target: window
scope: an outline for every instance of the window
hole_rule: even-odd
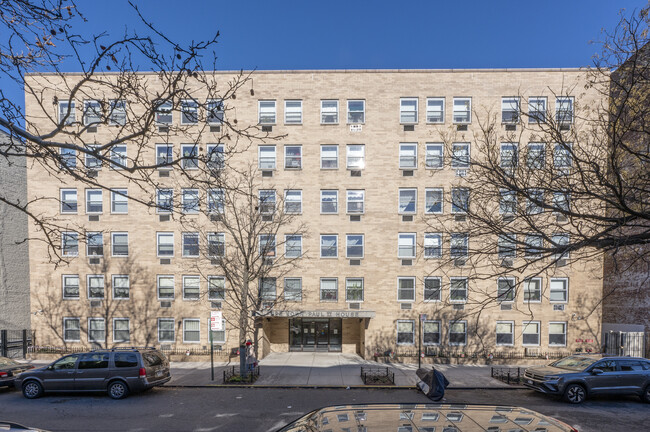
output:
[[[541,302],[541,286],[542,282],[541,278],[529,278],[524,280],[523,285],[523,296],[525,302]]]
[[[399,206],[398,213],[403,214],[412,214],[416,213],[417,209],[417,189],[412,189],[399,189]]]
[[[510,321],[497,321],[496,328],[496,346],[510,346],[514,345],[514,322]]]
[[[410,345],[414,344],[415,328],[415,324],[413,320],[397,320],[397,345]]]
[[[427,110],[426,114],[427,118],[427,123],[444,123],[445,109],[445,98],[427,98]]]
[[[198,146],[195,144],[185,144],[181,146],[182,168],[188,170],[193,170],[199,168],[199,163]]]
[[[171,168],[171,166],[164,166],[170,164],[174,161],[173,154],[173,146],[169,144],[156,144],[156,164],[161,168]]]
[[[497,287],[497,302],[513,302],[515,298],[515,292],[516,286],[514,278],[507,277],[498,278]]]
[[[285,258],[300,258],[302,255],[302,235],[297,235],[285,235]]]
[[[84,109],[83,116],[83,121],[85,126],[93,126],[101,123],[102,110],[100,101],[95,100],[85,100],[83,105]]]
[[[451,167],[459,169],[465,169],[470,167],[470,143],[452,143],[452,156]]]
[[[126,111],[126,101],[122,99],[118,100],[109,100],[110,107],[109,118],[109,125],[119,125],[124,126],[126,123],[127,112]]]
[[[224,344],[226,341],[226,320],[222,320],[222,323],[221,330],[211,330],[211,326],[212,325],[208,324],[208,330],[213,342],[219,344]]]
[[[103,256],[104,252],[103,243],[103,232],[87,232],[86,235],[87,256],[91,257],[92,256]]]
[[[75,105],[75,101],[59,101],[58,107],[59,119],[59,123],[62,123],[64,125],[70,125],[76,122]]]
[[[443,199],[444,193],[442,188],[426,188],[425,191],[425,214],[443,214]]]
[[[295,301],[299,302],[302,301],[302,278],[284,278],[284,297],[286,301]]]
[[[62,148],[60,150],[60,158],[61,168],[76,169],[77,163],[76,150],[72,149]]]
[[[165,101],[154,101],[155,120],[158,125],[170,125],[173,119],[172,114],[173,105],[172,101],[167,100]]]
[[[517,205],[517,196],[515,192],[510,190],[504,189],[500,189],[500,214],[505,215],[513,215],[516,213]]]
[[[182,99],[181,102],[181,124],[185,125],[192,124],[196,124],[198,121],[198,102],[194,100],[190,99]]]
[[[105,280],[103,275],[87,275],[88,299],[103,299],[105,296],[104,288],[105,284]]]
[[[103,208],[102,189],[86,189],[86,213],[91,214],[100,214],[103,212]]]
[[[399,169],[417,169],[417,143],[401,143],[399,149]]]
[[[425,165],[427,169],[442,169],[444,161],[443,152],[443,144],[435,144],[427,143],[426,146]]]
[[[441,337],[440,326],[440,321],[424,321],[422,329],[423,333],[423,345],[436,345],[440,344]]]
[[[518,143],[501,143],[500,150],[500,167],[510,173],[512,173],[512,171],[518,164]]]
[[[88,318],[88,342],[104,342],[106,338],[105,321],[103,318]]]
[[[225,233],[211,232],[207,234],[208,246],[208,256],[213,257],[221,257],[225,256]]]
[[[175,320],[172,318],[158,318],[158,342],[164,343],[165,342],[175,342]]]
[[[450,345],[466,345],[467,339],[467,325],[466,321],[452,321],[449,326],[449,341]]]
[[[400,98],[400,123],[407,124],[418,123],[418,98]]]
[[[350,124],[361,124],[365,123],[365,100],[347,100],[347,122]]]
[[[326,214],[334,214],[338,213],[338,190],[321,190],[321,213]]]
[[[116,214],[124,214],[128,213],[128,189],[111,189],[111,213]]]
[[[130,295],[130,282],[129,275],[112,275],[113,298],[122,300],[123,299],[129,299]]]
[[[424,277],[424,301],[441,301],[441,277]]]
[[[276,207],[276,195],[275,190],[272,189],[268,190],[258,190],[259,202],[259,210],[262,215],[270,215],[274,214]]]
[[[424,258],[438,258],[442,257],[442,233],[425,233],[424,238]]]
[[[320,301],[338,301],[338,278],[320,278]]]
[[[321,145],[320,149],[321,151],[321,169],[338,169],[338,145]]]
[[[207,196],[207,200],[208,212],[212,214],[218,213],[219,214],[223,214],[225,211],[225,198],[223,189],[208,189]]]
[[[200,294],[200,276],[183,276],[182,280],[183,282],[183,300],[199,300]]]
[[[285,193],[284,209],[285,213],[299,214],[302,213],[302,190],[286,190]]]
[[[365,190],[347,190],[347,213],[352,214],[360,214],[364,213],[364,206]]]
[[[157,275],[157,294],[159,300],[173,300],[175,296],[174,287],[174,275]]]
[[[536,234],[527,234],[525,238],[524,256],[528,258],[536,258],[541,256],[543,247],[543,236]]]
[[[199,193],[198,189],[182,189],[182,200],[181,204],[182,208],[182,212],[185,214],[198,214],[200,202],[199,197]]]
[[[568,279],[564,278],[550,278],[550,290],[549,299],[551,302],[566,303],[568,300]]]
[[[347,169],[357,170],[365,168],[365,145],[347,145]]]
[[[199,257],[199,233],[195,232],[186,232],[182,234],[182,257]]]
[[[78,233],[72,232],[61,232],[61,244],[62,256],[72,257],[73,256],[78,256],[79,251],[78,246]]]
[[[127,166],[127,149],[126,145],[118,145],[111,147],[110,152],[111,168],[116,170],[120,170]]]
[[[574,97],[557,97],[556,100],[556,120],[558,124],[570,124],[573,122],[574,108]]]
[[[183,343],[200,343],[200,319],[183,319]]]
[[[210,99],[206,101],[207,115],[207,123],[211,125],[219,125],[223,124],[224,118],[224,110],[223,101],[220,99]]]
[[[274,258],[276,255],[276,242],[275,235],[271,234],[261,234],[259,237],[259,243],[260,253],[263,257],[268,258]]]
[[[468,257],[468,234],[464,233],[452,233],[450,237],[450,254],[452,258]]]
[[[259,101],[258,106],[259,124],[264,125],[272,125],[276,123],[276,100],[268,100],[266,101]]]
[[[469,209],[470,197],[470,190],[467,188],[452,188],[451,193],[451,214],[463,214],[467,213]]]
[[[127,232],[111,232],[111,245],[112,249],[111,254],[115,257],[123,257],[129,255],[128,234]]]
[[[285,124],[302,124],[302,100],[285,100],[285,121],[284,119]]]
[[[516,234],[512,233],[506,234],[500,234],[498,237],[497,250],[499,258],[512,258],[516,257]]]
[[[547,101],[547,97],[531,97],[528,101],[528,121],[530,124],[543,123],[546,121]]]
[[[542,213],[543,209],[544,201],[544,191],[541,189],[527,189],[527,199],[526,212],[531,215],[538,214]]]
[[[454,123],[471,123],[471,98],[461,98],[453,97],[453,119]]]
[[[556,143],[554,147],[553,156],[554,166],[555,168],[566,169],[572,167],[572,143]]]
[[[63,295],[63,299],[79,299],[80,294],[79,285],[79,275],[62,275]]]
[[[158,232],[157,235],[157,257],[172,257],[174,254],[174,234],[170,232]]]
[[[260,278],[259,286],[260,292],[260,299],[267,301],[274,301],[276,298],[276,277],[266,277],[264,278]]]
[[[557,233],[552,235],[551,240],[558,253],[553,255],[553,259],[566,259],[570,256],[568,247],[570,240],[570,235],[567,233]]]
[[[364,258],[364,234],[346,234],[346,258],[356,259],[357,258]]]
[[[522,344],[525,346],[539,346],[540,342],[540,323],[535,321],[525,321],[521,324],[523,325],[522,336]]]
[[[285,169],[302,169],[302,146],[285,146]]]
[[[565,192],[563,191],[559,192],[555,191],[557,192],[553,192],[553,204],[555,208],[555,213],[564,213],[570,211],[570,192]]]
[[[337,124],[339,121],[338,117],[339,107],[339,100],[321,100],[321,124]]]
[[[77,213],[78,208],[77,189],[60,189],[61,210],[60,208],[61,213]]]
[[[549,322],[549,346],[566,346],[566,329],[567,325],[566,322]]]
[[[102,162],[95,154],[89,153],[85,153],[85,167],[90,170],[100,170],[102,166]],[[98,146],[87,146],[88,152],[98,152]]]
[[[364,296],[363,291],[364,282],[363,278],[346,278],[346,301],[351,302],[358,302],[363,301]]]
[[[156,195],[156,204],[158,213],[171,213],[173,210],[173,189],[158,189]]]
[[[398,258],[406,259],[410,259],[415,258],[416,254],[416,233],[399,233],[398,238]]]
[[[463,303],[467,301],[468,295],[468,279],[464,277],[451,277],[450,280],[450,302],[454,303]]]
[[[338,257],[338,235],[320,235],[320,258],[334,258]]]
[[[208,276],[208,299],[214,301],[221,301],[225,300],[225,277],[219,276]]]
[[[80,342],[80,318],[63,318],[63,330],[64,340],[67,342]]]
[[[415,277],[399,277],[398,279],[397,300],[411,302],[415,301]]]
[[[224,169],[225,167],[224,144],[208,144],[206,148],[207,150],[207,154],[206,167],[211,173],[215,174]]]
[[[514,124],[519,122],[520,104],[520,97],[503,97],[501,103],[502,119],[502,123],[507,124]]]
[[[276,150],[275,146],[259,146],[259,169],[264,170],[276,170]]]

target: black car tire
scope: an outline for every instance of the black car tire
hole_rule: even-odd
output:
[[[564,401],[574,404],[579,404],[583,402],[586,398],[587,394],[585,389],[582,385],[578,384],[569,384],[565,390],[564,395]]]
[[[129,391],[128,387],[126,383],[120,380],[118,380],[110,383],[108,387],[108,395],[113,399],[122,399],[129,395]]]
[[[641,396],[642,401],[646,403],[650,403],[650,383],[645,389],[642,395]]]
[[[43,389],[42,385],[38,382],[34,380],[30,380],[23,383],[22,387],[22,391],[25,398],[30,399],[34,399],[40,397],[43,393]]]

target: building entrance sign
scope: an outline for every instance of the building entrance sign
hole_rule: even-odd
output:
[[[301,318],[375,318],[375,311],[298,311],[276,310],[270,310],[272,311],[256,312],[255,316],[274,317]]]

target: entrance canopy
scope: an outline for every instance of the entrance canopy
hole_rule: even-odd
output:
[[[295,310],[268,310],[264,311],[255,311],[255,316],[269,317],[300,318],[375,318],[375,313],[374,311],[330,310],[329,311],[315,310],[310,311],[308,310],[299,311]]]

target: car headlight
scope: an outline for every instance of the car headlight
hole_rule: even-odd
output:
[[[551,381],[556,381],[561,379],[561,377],[559,376],[546,376],[545,375],[544,380]]]

